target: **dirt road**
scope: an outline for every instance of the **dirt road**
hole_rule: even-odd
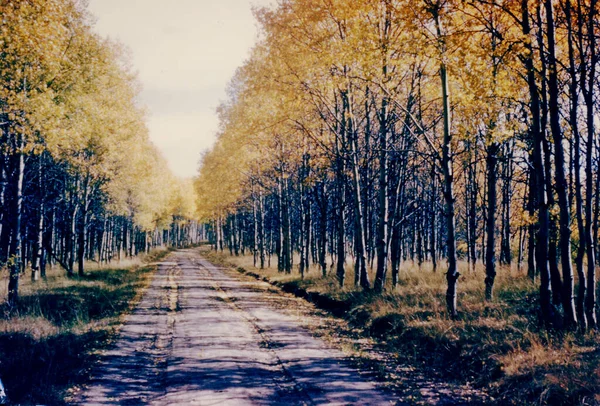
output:
[[[74,403],[90,405],[123,404],[268,405],[344,405],[349,404],[372,405],[387,405],[396,403],[394,396],[380,389],[354,368],[344,354],[311,335],[292,314],[281,307],[294,302],[261,282],[242,280],[204,260],[195,250],[181,250],[173,253],[161,264],[153,281],[136,310],[127,318],[114,345],[104,353],[88,388],[84,389]]]

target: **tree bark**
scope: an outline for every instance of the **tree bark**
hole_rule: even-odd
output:
[[[510,223],[511,219],[512,192],[513,170],[513,146],[510,141],[505,144],[505,150],[503,164],[503,178],[502,201],[502,230],[500,262],[503,264],[511,266],[512,261],[511,238],[511,227]]]
[[[538,212],[538,219],[536,241],[536,262],[540,279],[540,304],[543,323],[548,327],[552,326],[555,322],[554,310],[551,303],[550,271],[548,265],[548,235],[549,223],[548,202],[546,192],[546,184],[542,146],[544,135],[542,131],[540,120],[540,104],[538,87],[536,82],[533,58],[533,48],[530,41],[525,41],[525,52],[523,59],[527,75],[527,80],[530,99],[531,122],[532,158],[532,164],[535,176],[536,196],[536,201]],[[524,36],[529,39],[531,33],[528,0],[521,0],[522,28]]]
[[[44,193],[43,172],[43,155],[40,155],[38,161],[38,178],[39,200],[39,204],[37,212],[37,225],[35,245],[33,255],[31,281],[36,281],[39,279],[43,260],[43,255],[44,251],[43,246],[44,224],[44,201],[45,197]]]
[[[348,138],[350,145],[352,161],[352,174],[354,210],[355,246],[356,257],[355,264],[355,282],[359,284],[364,289],[370,289],[370,283],[366,267],[367,260],[366,253],[366,244],[363,213],[363,207],[361,185],[361,178],[359,169],[358,150],[358,135],[354,129],[354,126],[350,118],[348,118],[347,126]],[[347,113],[345,116],[350,117],[351,113],[350,101],[347,94],[342,94],[344,109]]]
[[[573,136],[573,153],[574,191],[576,216],[579,238],[579,243],[575,260],[577,276],[579,281],[578,288],[578,292],[576,304],[576,312],[580,327],[583,331],[587,329],[587,318],[585,310],[586,281],[584,267],[584,259],[587,241],[583,216],[583,204],[581,174],[581,137],[578,125],[578,85],[577,72],[575,64],[573,28],[572,25],[571,2],[567,1],[565,4],[565,13],[568,32],[568,45],[570,84],[570,111],[569,120]]]
[[[596,39],[596,10],[597,0],[591,0],[590,5],[590,10],[587,22],[587,32],[588,46],[590,50],[589,62],[589,71],[587,74],[587,88],[584,92],[584,98],[586,107],[587,140],[586,163],[586,206],[585,213],[586,217],[585,230],[587,245],[587,280],[586,313],[588,321],[590,327],[596,329],[598,326],[596,311],[597,302],[596,283],[596,257],[595,259],[597,239],[592,235],[592,231],[594,220],[592,211],[593,184],[593,158],[595,127],[595,121],[594,88],[596,77],[597,58]],[[584,75],[581,82],[585,87],[586,81]],[[600,192],[597,188],[596,192],[597,198]],[[582,68],[582,75],[586,74],[585,70]]]
[[[83,197],[82,206],[81,218],[78,233],[78,250],[77,254],[78,258],[78,272],[79,276],[84,276],[85,249],[86,247],[86,237],[89,205],[90,195],[89,175],[88,175],[83,185],[84,189],[84,193]]]
[[[338,160],[338,205],[336,239],[336,273],[340,287],[344,287],[345,277],[345,259],[346,255],[345,246],[345,183],[343,173],[343,164],[340,157]]]
[[[498,154],[500,147],[498,143],[492,142],[487,148],[487,156],[486,160],[487,170],[487,188],[488,214],[486,222],[487,233],[486,254],[486,262],[485,266],[486,270],[485,287],[485,300],[490,302],[493,298],[493,287],[496,275],[495,236],[495,226],[496,220],[495,215],[497,208],[497,168]]]
[[[550,125],[554,141],[556,190],[558,198],[560,213],[559,221],[560,227],[560,238],[561,260],[563,279],[563,288],[562,292],[564,321],[567,329],[576,327],[577,322],[574,300],[574,280],[572,267],[571,252],[570,209],[568,195],[568,186],[565,171],[565,162],[562,131],[560,127],[559,95],[558,78],[555,45],[555,31],[552,0],[545,0],[547,27],[549,78],[549,101]]]
[[[13,208],[13,219],[12,234],[9,257],[10,262],[9,271],[8,297],[7,301],[10,307],[17,304],[19,299],[19,277],[22,265],[22,236],[21,229],[23,206],[23,184],[25,168],[24,151],[25,142],[24,141],[24,135],[20,134],[15,146],[15,153],[17,157],[17,166],[15,198]]]
[[[388,126],[389,116],[388,107],[389,101],[386,95],[384,95],[381,102],[381,107],[379,115],[379,188],[378,192],[379,214],[378,219],[376,248],[377,252],[377,267],[374,288],[375,292],[382,292],[385,287],[388,266],[389,236],[389,207],[388,184],[388,139],[389,131]],[[386,0],[382,35],[381,39],[382,57],[382,75],[385,81],[388,77],[388,56],[389,38],[391,26],[391,15],[390,4]]]
[[[446,275],[447,282],[446,303],[448,312],[452,318],[458,318],[457,305],[457,290],[459,274],[457,267],[455,216],[454,175],[453,170],[452,147],[452,135],[450,125],[450,110],[447,71],[445,60],[445,44],[443,40],[438,10],[434,12],[435,24],[438,38],[442,45],[442,60],[440,63],[440,77],[442,90],[443,122],[442,167],[444,182],[444,188],[443,192],[446,208],[445,212],[446,220],[448,269]]]

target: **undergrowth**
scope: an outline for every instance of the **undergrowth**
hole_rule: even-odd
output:
[[[325,277],[315,266],[302,279],[296,270],[291,274],[280,273],[272,267],[261,270],[254,267],[252,255],[235,257],[207,250],[203,253],[211,260],[221,264],[235,267],[279,286],[284,290],[307,298],[322,308],[345,318],[365,334],[377,339],[404,362],[418,366],[443,379],[460,384],[467,383],[486,390],[498,404],[531,405],[541,404],[558,405],[578,404],[593,405],[600,404],[600,336],[593,332],[584,334],[549,331],[540,327],[537,286],[515,267],[499,267],[495,288],[495,298],[490,304],[484,301],[484,268],[480,265],[471,273],[466,262],[459,265],[462,276],[459,281],[459,320],[453,320],[448,317],[445,306],[445,275],[441,265],[434,273],[430,264],[416,265],[406,261],[402,266],[398,286],[394,288],[388,284],[386,291],[379,295],[359,290],[353,284],[351,268],[347,269],[348,279],[342,289],[332,271]]]
[[[143,288],[148,286],[155,267],[150,262],[158,260],[169,252],[165,250],[154,252],[144,258],[139,258],[105,266],[90,264],[84,277],[67,278],[60,268],[50,268],[46,279],[33,282],[26,275],[22,276],[19,304],[11,309],[4,300],[6,296],[7,277],[5,269],[0,274],[0,353],[0,376],[6,388],[8,397],[13,404],[62,404],[69,388],[84,382],[99,350],[107,345],[120,323],[121,316],[130,310],[140,298]]]

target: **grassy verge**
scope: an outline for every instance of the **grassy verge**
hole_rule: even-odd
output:
[[[427,263],[420,268],[409,263],[403,264],[399,286],[393,290],[389,287],[383,295],[374,295],[356,290],[350,281],[341,289],[333,276],[322,277],[319,270],[312,269],[302,281],[296,272],[290,275],[282,274],[271,268],[260,270],[253,267],[252,257],[234,257],[208,250],[205,255],[214,262],[233,267],[279,286],[284,290],[306,298],[320,307],[348,320],[364,334],[375,338],[401,359],[447,381],[483,388],[500,404],[600,404],[600,336],[596,333],[579,334],[547,331],[538,327],[538,289],[523,273],[514,268],[499,268],[493,304],[486,304],[483,299],[484,272],[482,267],[471,273],[463,262],[460,267],[459,298],[460,320],[452,320],[447,317],[445,306],[445,276],[442,268],[435,274]]]
[[[122,316],[133,308],[140,298],[143,289],[149,285],[155,268],[151,263],[168,254],[167,250],[155,252],[146,257],[104,267],[90,265],[85,277],[67,278],[59,268],[49,270],[47,279],[32,283],[24,274],[20,291],[21,298],[18,307],[10,309],[5,302],[0,302],[0,374],[10,400],[14,404],[62,404],[69,388],[85,381],[88,370],[96,358],[98,350],[106,346],[118,327]],[[6,298],[6,270],[0,276],[0,293],[2,298]]]

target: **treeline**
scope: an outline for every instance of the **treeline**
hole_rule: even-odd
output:
[[[312,264],[318,264],[324,274],[334,270],[342,286],[347,276],[345,264],[352,258],[354,284],[379,292],[397,284],[402,261],[431,262],[434,271],[447,273],[447,312],[457,317],[458,259],[465,259],[471,272],[477,262],[485,263],[485,300],[492,301],[497,262],[509,265],[515,263],[540,285],[540,319],[549,328],[596,328],[596,262],[600,205],[599,140],[595,125],[598,119],[598,37],[600,29],[597,0],[522,1],[394,0],[361,1],[281,0],[276,8],[255,11],[262,28],[262,40],[231,82],[228,101],[220,107],[221,127],[216,146],[204,156],[196,186],[203,217],[212,220],[212,240],[217,248],[229,247],[234,253],[248,248],[261,268],[275,254],[281,271],[291,272],[296,257],[301,274]]]
[[[0,0],[0,264],[9,271],[8,300],[12,305],[17,302],[19,276],[29,268],[34,281],[45,274],[47,264],[60,264],[69,275],[83,274],[85,261],[105,262],[125,256],[133,256],[154,246],[167,243],[180,245],[199,240],[201,227],[192,220],[195,210],[192,185],[174,178],[170,173],[163,158],[148,139],[143,112],[136,102],[138,86],[120,46],[93,33],[84,2],[75,0]]]

